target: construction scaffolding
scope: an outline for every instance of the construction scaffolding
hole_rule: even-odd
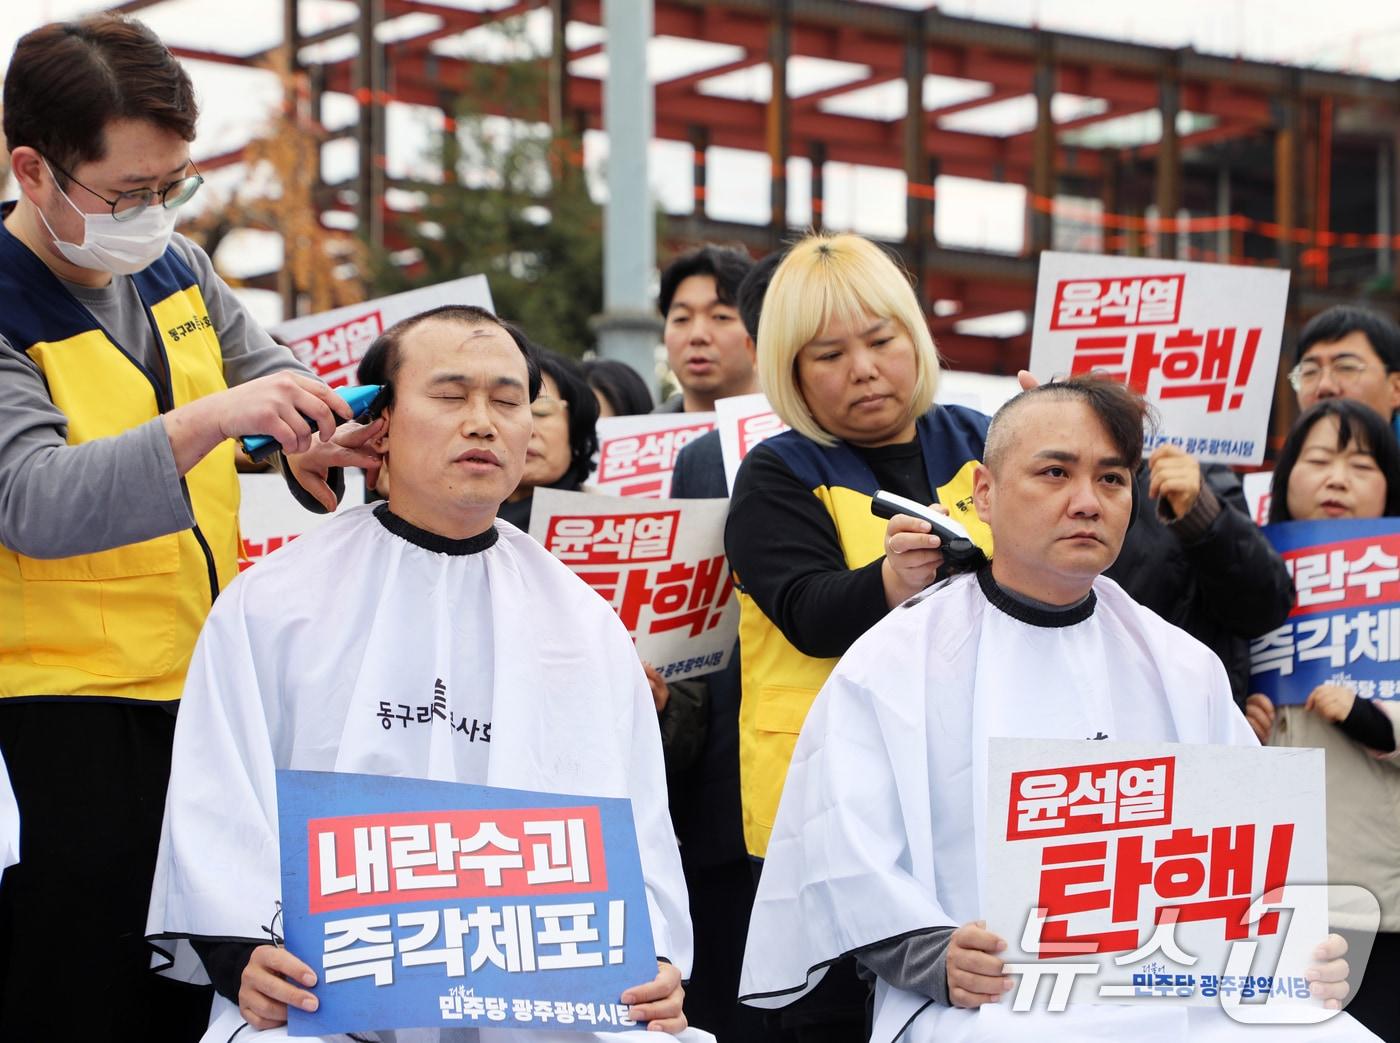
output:
[[[759,254],[803,231],[790,225],[790,159],[807,159],[811,225],[823,225],[824,172],[832,162],[902,171],[905,188],[905,234],[893,243],[917,279],[939,347],[955,368],[1008,374],[1027,363],[1030,334],[984,335],[969,320],[1032,309],[1038,252],[1050,248],[1280,266],[1292,269],[1289,327],[1334,303],[1359,299],[1398,315],[1395,158],[1400,129],[1400,82],[996,24],[846,0],[654,0],[654,44],[690,41],[728,49],[714,64],[673,75],[653,71],[655,136],[693,148],[694,208],[666,225],[670,249],[701,241],[741,242]],[[318,193],[327,208],[353,209],[362,235],[391,249],[393,216],[385,194],[397,184],[386,169],[385,107],[396,102],[439,109],[446,128],[472,82],[473,61],[445,52],[440,43],[486,25],[549,11],[548,89],[535,118],[576,133],[603,128],[603,82],[594,57],[605,53],[603,0],[358,0],[358,17],[315,33],[301,34],[297,0],[286,0],[284,31],[303,105],[317,118],[327,92],[349,95],[359,104],[359,122],[330,135],[354,137],[359,157],[357,177]],[[1025,187],[1025,237],[1018,254],[941,245],[934,231],[941,179],[952,177]],[[763,153],[770,159],[769,219],[765,225],[713,220],[708,214],[706,154],[715,147]],[[788,84],[794,63],[815,58],[848,69],[835,84],[797,94]],[[269,52],[239,55],[176,46],[183,58],[247,65],[266,60]],[[313,62],[316,44],[354,39],[344,56]],[[205,171],[242,160],[236,150],[200,163]],[[115,9],[135,12],[164,0],[129,0]],[[423,30],[411,33],[405,16],[418,16]],[[493,100],[477,97],[474,106],[489,113]],[[275,272],[258,283],[275,289]],[[748,86],[731,90],[737,73]]]

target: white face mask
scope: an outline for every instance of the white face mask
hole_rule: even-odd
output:
[[[41,219],[54,239],[55,246],[61,256],[78,267],[107,272],[116,275],[129,275],[144,270],[164,253],[172,236],[177,216],[175,211],[156,204],[148,206],[132,219],[119,221],[110,213],[90,214],[80,210],[60,188],[59,193],[84,221],[84,235],[82,245],[76,245],[60,239],[37,206]]]

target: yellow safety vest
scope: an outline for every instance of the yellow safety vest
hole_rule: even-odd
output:
[[[113,549],[58,559],[36,559],[0,547],[0,698],[61,696],[150,701],[178,700],[197,635],[216,595],[237,573],[239,493],[232,442],[225,441],[186,474],[183,481],[196,522],[193,528]],[[170,249],[151,267],[133,277],[159,337],[166,373],[152,372],[129,356],[37,258],[0,224],[0,334],[26,353],[43,374],[53,403],[67,416],[67,440],[70,446],[120,434],[197,398],[226,389],[220,346],[193,271]]]
[[[742,696],[739,719],[739,753],[743,826],[747,850],[753,857],[764,858],[797,738],[812,704],[838,659],[809,657],[793,646],[743,589],[742,576],[735,576],[739,587]],[[832,517],[848,568],[857,570],[881,557],[887,521],[870,513],[876,478],[862,459],[846,444],[825,448],[791,431],[764,441],[811,490]],[[965,408],[936,406],[918,422],[917,432],[930,482],[937,498],[990,555],[991,534],[972,508],[972,473],[982,452],[988,418]]]

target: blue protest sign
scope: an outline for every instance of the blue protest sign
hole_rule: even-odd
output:
[[[412,1027],[485,1027],[617,1031],[634,1027],[619,997],[625,989],[654,979],[657,968],[630,802],[624,799],[570,796],[391,777],[300,771],[277,772],[285,946],[317,972],[318,1011],[289,1010],[289,1035],[313,1035]]]
[[[1262,530],[1284,559],[1297,591],[1296,605],[1283,626],[1251,642],[1251,691],[1265,694],[1277,705],[1301,705],[1316,686],[1326,683],[1342,684],[1363,698],[1400,699],[1400,519],[1382,518],[1277,523]]]

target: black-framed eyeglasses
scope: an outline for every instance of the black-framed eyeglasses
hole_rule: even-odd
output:
[[[159,190],[145,188],[120,193],[113,199],[109,199],[80,181],[53,161],[45,157],[48,163],[57,171],[111,207],[112,216],[118,221],[132,220],[158,199],[164,209],[174,209],[188,202],[204,182],[204,178],[198,172],[192,160],[189,165],[195,172],[172,182]]]

